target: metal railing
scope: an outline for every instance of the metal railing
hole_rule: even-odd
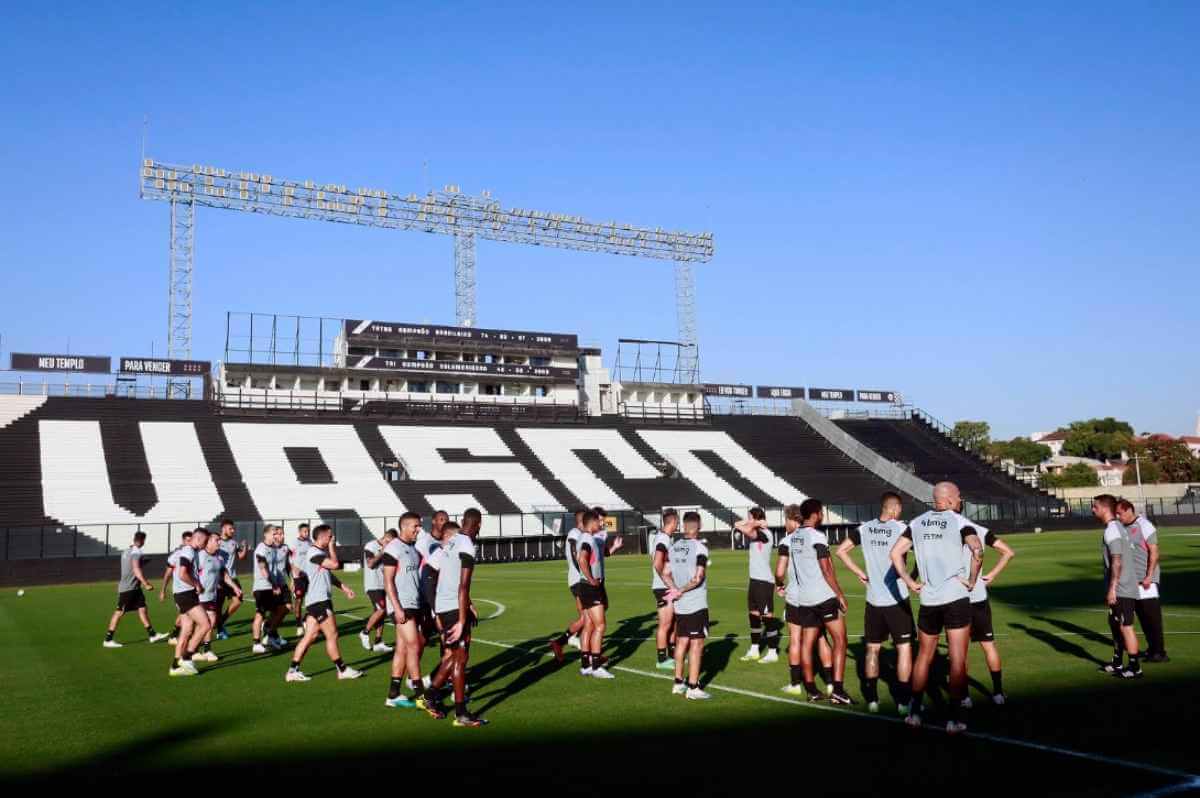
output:
[[[163,553],[177,546],[184,532],[201,526],[215,531],[220,524],[210,521],[180,521],[176,522],[60,525],[14,525],[0,528],[0,554],[4,560],[19,560],[113,556],[128,546],[135,531],[147,532],[147,553]],[[1095,525],[1090,499],[1059,500],[1049,498],[991,503],[967,503],[963,513],[998,532],[1030,528],[1044,522],[1059,528],[1088,528]],[[357,547],[399,523],[398,516],[369,517],[298,517],[260,520],[235,520],[237,538],[252,544],[260,539],[264,524],[283,525],[288,541],[293,540],[299,523],[332,525],[340,542]],[[573,525],[573,514],[558,509],[532,513],[485,515],[480,540],[485,543],[514,543],[561,538]],[[646,533],[659,527],[661,510],[648,511],[629,509],[609,512],[612,533],[625,535],[629,552],[645,553]],[[1200,498],[1150,498],[1144,503],[1131,499],[1147,517],[1165,522],[1176,516],[1200,516]],[[878,517],[877,503],[830,503],[825,506],[826,525],[847,527]],[[702,533],[722,536],[730,533],[733,521],[748,516],[748,507],[700,508]],[[765,508],[768,524],[781,529],[784,523],[783,507]],[[903,518],[912,518],[930,508],[921,502],[909,501],[905,504]]]

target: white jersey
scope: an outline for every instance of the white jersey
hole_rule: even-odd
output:
[[[380,591],[385,589],[384,584],[385,579],[381,562],[373,569],[368,564],[383,548],[379,541],[372,539],[363,546],[362,562],[363,570],[363,591]]]
[[[925,513],[913,520],[902,535],[912,540],[923,588],[919,595],[921,606],[941,606],[969,597],[965,582],[971,574],[964,564],[963,549],[967,537],[977,532],[973,522],[956,512],[932,510]]]
[[[581,532],[578,528],[574,528],[567,534],[564,548],[565,557],[568,566],[567,573],[567,581],[569,587],[573,587],[581,581],[582,577],[578,568],[578,548]]]
[[[983,578],[983,568],[974,588],[969,594],[971,604],[980,603],[988,600],[988,596],[986,584]],[[972,522],[981,541],[985,547],[994,547],[997,537],[987,528]],[[967,571],[968,577],[970,572],[972,556],[970,548],[964,544],[963,549],[964,567]]]
[[[876,519],[864,523],[849,532],[850,541],[861,547],[868,578],[866,598],[868,603],[875,607],[894,606],[908,599],[909,591],[900,574],[895,569],[890,558],[891,550],[907,528],[903,521],[893,520],[884,521]]]
[[[749,577],[750,581],[760,581],[774,584],[774,574],[771,565],[771,559],[774,541],[773,534],[769,529],[764,528],[756,530],[757,538],[748,542]]]
[[[780,545],[780,556],[788,556],[786,596],[787,604],[798,607],[814,607],[837,597],[820,568],[820,559],[829,559],[828,540],[824,532],[811,527],[801,527],[785,538]]]
[[[459,594],[463,568],[474,568],[476,549],[472,540],[467,534],[459,532],[447,541],[443,540],[443,544],[437,588],[435,612],[440,613],[450,612],[459,610]]]

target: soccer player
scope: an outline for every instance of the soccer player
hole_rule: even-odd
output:
[[[1014,550],[987,528],[975,523],[976,532],[985,547],[992,547],[1001,553],[1000,559],[989,572],[980,576],[969,596],[971,607],[971,641],[979,644],[983,651],[992,682],[992,702],[997,705],[1005,704],[1006,698],[1003,692],[1002,675],[1002,662],[995,640],[990,602],[988,597],[987,588],[1008,565],[1015,555]],[[972,555],[970,548],[963,545],[964,568],[969,568]],[[963,699],[964,706],[969,709],[972,705],[969,696]]]
[[[758,661],[764,664],[777,662],[781,623],[774,615],[775,593],[774,574],[771,564],[774,539],[761,507],[750,508],[748,517],[733,524],[748,542],[749,582],[747,599],[751,640],[750,650],[740,659],[744,661]],[[768,652],[764,655],[760,653],[760,647]]]
[[[390,538],[380,557],[382,567],[387,606],[391,609],[396,631],[396,645],[392,660],[391,680],[385,706],[393,708],[419,707],[437,720],[445,717],[436,700],[426,698],[420,670],[420,660],[424,644],[422,599],[420,589],[420,573],[421,557],[415,546],[421,519],[417,513],[409,512],[400,517],[400,532]],[[415,696],[411,700],[402,694],[403,679],[406,671]],[[447,519],[441,525],[444,529]]]
[[[247,543],[236,541],[236,527],[232,520],[226,519],[221,522],[220,537],[220,555],[224,561],[226,569],[238,590],[236,595],[229,586],[222,582],[219,589],[218,605],[224,607],[227,600],[229,606],[221,611],[217,632],[217,638],[223,640],[228,639],[229,635],[225,628],[227,621],[242,605],[241,586],[237,578],[237,562],[246,558],[248,551]]]
[[[354,591],[342,583],[332,572],[342,567],[337,555],[336,542],[331,526],[322,524],[313,531],[312,543],[303,567],[308,579],[308,586],[304,597],[306,615],[304,635],[297,644],[285,681],[290,682],[303,682],[312,680],[300,670],[303,659],[319,633],[324,635],[326,652],[335,665],[338,680],[356,679],[362,676],[361,672],[347,665],[341,656],[338,640],[338,632],[332,599],[332,588],[336,586],[351,601],[355,596]]]
[[[468,712],[466,697],[466,676],[472,627],[476,620],[471,608],[470,590],[476,555],[475,540],[481,528],[482,516],[478,509],[470,508],[463,514],[461,530],[452,533],[448,525],[443,540],[437,586],[435,610],[442,630],[444,650],[443,659],[429,689],[435,695],[439,695],[447,680],[452,680],[455,704],[455,727],[480,727],[488,722]]]
[[[168,554],[159,596],[160,603],[165,601],[167,585],[173,583],[173,578],[178,552],[184,547],[189,545],[193,530],[187,530],[181,534],[181,545]],[[178,641],[181,618],[177,611],[171,634],[166,643],[173,648]]]
[[[260,654],[266,653],[269,647],[279,651],[284,647],[278,631],[290,599],[286,578],[289,569],[290,551],[283,544],[283,530],[281,526],[267,524],[264,529],[263,541],[258,544],[254,552],[254,572],[253,593],[256,610],[252,628],[253,643],[251,653]]]
[[[459,529],[458,524],[452,524],[445,510],[436,510],[431,519],[431,528],[428,532],[419,526],[414,546],[420,558],[420,583],[421,611],[419,618],[425,646],[440,633],[433,608],[436,602],[437,581],[441,558],[442,541],[449,530],[456,533]],[[432,674],[425,676],[427,686]]]
[[[866,647],[863,690],[869,712],[874,713],[879,710],[878,687],[882,644],[889,635],[896,650],[897,660],[896,670],[898,685],[896,700],[900,715],[907,715],[912,668],[912,647],[915,631],[908,589],[891,560],[890,551],[907,527],[899,518],[902,511],[902,499],[897,493],[887,492],[882,495],[879,518],[865,523],[852,530],[836,551],[840,560],[867,588],[864,625]],[[850,558],[850,552],[857,546],[862,546],[866,572]]]
[[[599,565],[592,570],[599,570],[601,582],[600,587],[605,611],[609,609],[609,599],[604,581],[604,565],[603,560],[623,547],[623,538],[619,535],[609,538],[607,524],[607,511],[601,507],[597,506],[592,508],[599,522],[599,528],[593,537],[597,544],[596,555]],[[607,658],[601,657],[602,661],[607,662]]]
[[[1160,602],[1159,583],[1161,577],[1160,558],[1156,527],[1144,517],[1138,515],[1133,504],[1122,498],[1117,504],[1117,517],[1128,530],[1130,535],[1135,575],[1138,579],[1138,599],[1135,604],[1135,611],[1147,641],[1147,652],[1142,661],[1153,663],[1170,661],[1165,648],[1162,611]]]
[[[577,566],[581,577],[579,585],[579,600],[585,614],[585,621],[581,643],[582,658],[580,674],[584,676],[605,679],[615,678],[599,660],[606,623],[606,602],[603,587],[604,545],[596,540],[600,527],[600,519],[594,511],[590,510],[583,513],[578,544]]]
[[[383,633],[387,615],[387,594],[385,588],[381,557],[385,547],[399,535],[396,529],[388,529],[380,539],[372,539],[364,545],[362,554],[363,574],[363,586],[373,609],[365,624],[364,628],[359,634],[360,643],[365,650],[381,653],[391,653],[394,649],[383,641]],[[371,633],[373,629],[377,633],[374,647],[371,642]]]
[[[698,539],[701,522],[699,513],[690,510],[683,517],[683,538],[673,543],[670,552],[670,573],[676,585],[667,596],[674,605],[676,627],[674,694],[684,694],[688,700],[706,700],[712,697],[700,687],[699,681],[704,642],[707,636],[709,618],[708,611],[706,575],[708,550],[704,542]],[[686,684],[684,678],[685,660],[689,669]]]
[[[304,601],[308,586],[308,576],[304,569],[304,565],[307,561],[307,556],[312,544],[310,534],[310,527],[308,523],[302,523],[298,526],[297,539],[291,550],[291,557],[293,581],[293,612],[297,625],[296,635],[302,637],[305,631],[305,620],[303,615]]]
[[[126,612],[136,611],[146,631],[150,643],[158,642],[167,638],[166,633],[155,633],[149,617],[143,589],[153,591],[153,586],[145,577],[141,566],[142,550],[146,537],[145,532],[139,531],[134,534],[132,546],[122,553],[117,606],[110,620],[103,644],[104,648],[119,648],[123,645],[114,640],[115,631],[120,620]]]
[[[578,544],[582,529],[582,519],[587,509],[577,509],[574,514],[575,525],[567,534],[564,545],[564,554],[567,564],[567,583],[576,607],[577,617],[569,624],[564,632],[551,639],[550,645],[557,661],[561,663],[564,658],[564,649],[566,645],[581,647],[579,636],[585,629],[587,619],[579,598],[580,584],[582,580],[578,566]]]
[[[211,643],[220,612],[220,595],[224,587],[240,600],[242,593],[241,588],[233,580],[226,569],[225,560],[220,551],[221,539],[215,535],[209,535],[203,548],[197,551],[194,561],[199,587],[199,601],[207,617],[207,631],[199,651],[193,653],[193,660],[212,662],[218,661],[218,657],[211,649]]]
[[[1137,639],[1133,627],[1138,591],[1137,573],[1133,563],[1133,546],[1128,529],[1116,518],[1117,499],[1109,494],[1102,494],[1093,498],[1092,513],[1105,527],[1102,545],[1102,554],[1107,585],[1106,603],[1109,610],[1109,623],[1114,649],[1112,661],[1100,666],[1100,670],[1121,678],[1140,678],[1143,674],[1140,664]],[[1128,655],[1128,664],[1122,667],[1122,651]]]
[[[196,560],[198,552],[206,546],[210,536],[207,529],[199,527],[194,530],[186,545],[180,547],[175,553],[175,563],[173,567],[173,596],[180,615],[180,626],[172,665],[169,671],[169,676],[193,676],[199,674],[192,659],[210,630],[210,623],[205,609],[201,606],[199,597],[201,587]]]
[[[933,488],[934,509],[923,514],[912,521],[891,550],[891,562],[911,592],[919,594],[918,634],[919,648],[913,670],[913,691],[906,723],[916,728],[922,724],[922,701],[941,632],[945,629],[950,669],[949,686],[953,714],[946,722],[946,732],[956,734],[966,730],[966,708],[961,704],[967,693],[967,656],[970,639],[971,611],[969,595],[976,585],[982,564],[983,545],[972,522],[953,510],[961,503],[959,489],[953,482],[939,482]],[[914,550],[922,582],[917,582],[905,568],[905,554]],[[969,566],[964,563],[963,544],[970,548]]]
[[[668,651],[673,649],[672,640],[675,622],[675,608],[668,595],[677,591],[670,569],[670,551],[679,523],[678,511],[669,507],[662,512],[662,528],[655,532],[650,543],[650,548],[652,567],[652,593],[655,599],[657,611],[656,649],[657,657],[656,668],[662,670],[673,670],[675,662],[668,655]]]
[[[786,617],[789,627],[789,663],[791,667],[791,680],[784,692],[799,694],[802,688],[810,702],[822,700],[823,696],[817,691],[814,675],[813,650],[823,630],[831,639],[832,690],[828,696],[832,702],[846,705],[854,703],[843,687],[847,650],[847,635],[844,616],[847,609],[846,598],[836,578],[825,533],[816,528],[823,522],[823,505],[819,500],[810,498],[798,505],[792,504],[785,507],[785,530],[789,533],[780,544],[775,573],[775,583],[786,598]]]

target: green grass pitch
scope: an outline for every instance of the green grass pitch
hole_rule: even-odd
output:
[[[214,787],[240,776],[281,777],[289,785],[397,773],[426,774],[420,784],[472,784],[574,794],[627,783],[712,792],[813,787],[832,793],[892,789],[1036,789],[1038,794],[1130,795],[1185,783],[1200,770],[1192,730],[1200,697],[1200,529],[1160,530],[1169,664],[1147,665],[1145,679],[1123,683],[1096,671],[1111,651],[1102,602],[1099,530],[1007,537],[1018,556],[990,591],[1010,704],[1001,708],[988,705],[981,686],[989,682],[980,650],[973,645],[970,665],[976,709],[970,715],[970,734],[955,739],[933,730],[914,731],[898,723],[886,687],[882,714],[869,717],[861,704],[849,709],[814,708],[781,694],[788,666],[739,662],[747,644],[745,552],[715,551],[709,577],[712,636],[706,644],[703,674],[714,700],[692,703],[670,694],[671,682],[654,670],[654,614],[647,557],[618,555],[607,563],[611,607],[606,649],[618,678],[609,682],[580,678],[574,651],[561,667],[550,658],[545,640],[571,620],[563,562],[482,565],[472,590],[483,620],[472,647],[472,707],[492,722],[483,729],[458,729],[414,711],[384,709],[390,656],[366,653],[355,635],[367,613],[364,599],[337,602],[345,659],[367,673],[357,682],[337,682],[321,645],[313,648],[305,664],[312,683],[284,684],[289,654],[251,656],[248,605],[230,623],[233,639],[215,644],[221,662],[201,665],[200,678],[168,679],[169,652],[165,644],[147,645],[136,617],[126,617],[117,634],[123,650],[102,649],[103,630],[116,599],[112,583],[7,589],[0,593],[0,782],[133,779],[147,787],[219,771]],[[863,591],[851,574],[837,568],[850,600],[851,648],[846,687],[859,701]],[[149,596],[155,628],[169,630],[174,609]],[[359,588],[359,574],[346,574],[348,585]]]

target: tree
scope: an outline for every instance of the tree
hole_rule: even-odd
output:
[[[991,444],[988,449],[989,456],[996,460],[1011,460],[1020,466],[1034,466],[1050,458],[1052,454],[1050,447],[1043,444],[1036,443],[1025,437],[1016,437],[1009,441],[998,441]]]
[[[1067,434],[1061,452],[1066,455],[1099,460],[1109,460],[1119,458],[1123,451],[1127,451],[1133,439],[1133,428],[1127,423],[1110,417],[1072,422],[1066,430]]]
[[[990,442],[990,425],[983,421],[969,421],[964,420],[956,422],[950,434],[951,438],[968,450],[979,451],[986,449]]]
[[[1097,472],[1085,463],[1076,463],[1066,467],[1060,474],[1048,474],[1040,478],[1043,487],[1052,488],[1092,487],[1099,486],[1099,478]]]
[[[1192,482],[1200,479],[1200,460],[1196,459],[1183,441],[1162,436],[1154,436],[1133,445],[1130,452],[1131,457],[1137,455],[1140,459],[1141,479],[1143,484]],[[1137,466],[1132,464],[1125,474],[1125,484],[1136,484],[1137,476]]]

